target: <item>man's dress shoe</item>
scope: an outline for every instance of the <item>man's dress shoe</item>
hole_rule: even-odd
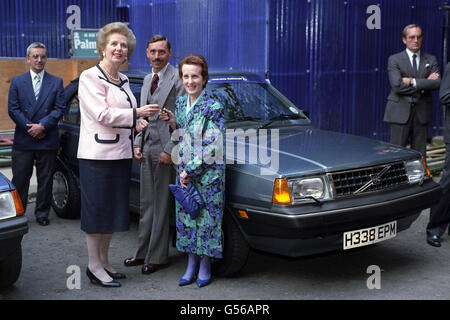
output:
[[[50,225],[49,224],[50,222],[48,218],[42,217],[44,218],[37,218],[36,221],[37,221],[39,225],[44,226]]]
[[[133,258],[128,258],[124,260],[124,265],[129,267],[134,266],[140,265],[144,264],[144,259],[138,259],[131,257]]]
[[[440,247],[441,245],[440,237],[437,235],[428,235],[427,238],[427,243],[431,245],[432,246],[436,247]]]
[[[142,268],[142,273],[145,274],[150,274],[154,272],[155,272],[161,268],[161,265],[157,264],[144,264],[144,266]]]

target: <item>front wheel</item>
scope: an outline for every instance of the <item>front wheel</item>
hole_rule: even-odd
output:
[[[16,250],[4,260],[0,262],[0,288],[6,288],[12,285],[18,278],[20,274],[22,265],[22,248],[20,243]]]
[[[250,248],[247,242],[236,223],[232,217],[229,211],[225,210],[224,214],[222,227],[223,241],[223,258],[215,260],[212,266],[212,272],[218,276],[232,276],[238,273],[246,264]]]
[[[64,219],[78,219],[80,215],[81,202],[80,197],[80,191],[78,181],[72,172],[66,168],[57,160],[53,174],[52,199],[52,206],[57,216]]]

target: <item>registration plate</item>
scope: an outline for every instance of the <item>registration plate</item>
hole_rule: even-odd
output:
[[[397,233],[397,221],[394,221],[381,225],[364,229],[356,230],[343,233],[343,248],[344,250],[373,244],[382,241],[395,237]]]

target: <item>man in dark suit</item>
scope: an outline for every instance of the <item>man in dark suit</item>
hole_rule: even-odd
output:
[[[446,148],[446,158],[440,183],[443,193],[443,194],[438,204],[431,208],[430,219],[427,228],[427,241],[431,246],[441,247],[441,240],[440,238],[445,231],[450,222],[450,63],[448,63],[441,84],[439,96],[441,103],[445,109],[444,140]]]
[[[169,250],[169,216],[174,213],[174,200],[170,193],[168,185],[175,182],[175,171],[171,157],[171,152],[174,145],[170,138],[168,122],[159,118],[160,109],[166,108],[174,112],[175,101],[177,97],[184,94],[184,87],[178,75],[178,70],[169,64],[169,59],[172,54],[170,43],[166,38],[160,35],[154,35],[148,42],[146,53],[152,67],[152,73],[146,76],[141,91],[140,105],[157,104],[160,108],[156,108],[154,116],[149,117],[147,129],[136,136],[134,143],[135,159],[141,162],[140,185],[140,217],[138,235],[138,248],[134,256],[124,261],[125,266],[132,266],[144,264],[142,268],[142,274],[149,274],[156,271],[163,265],[167,263]]]
[[[406,146],[410,138],[411,147],[420,152],[426,158],[426,145],[428,125],[433,119],[433,106],[432,91],[438,89],[440,84],[439,69],[436,58],[432,55],[420,51],[423,38],[422,29],[417,25],[413,24],[405,27],[402,34],[402,39],[407,49],[389,57],[388,64],[389,79],[391,86],[391,91],[389,95],[384,116],[384,121],[390,123],[391,134],[390,142],[397,145]]]
[[[62,79],[54,76],[43,70],[47,61],[47,51],[45,45],[39,42],[34,42],[27,49],[26,60],[30,67],[30,71],[12,78],[8,99],[8,111],[9,115],[16,125],[12,150],[12,182],[18,191],[25,210],[27,205],[29,184],[33,171],[34,162],[36,164],[37,192],[35,215],[37,222],[41,225],[49,225],[48,218],[51,204],[52,172],[59,144],[59,140],[57,123],[63,115],[65,108]]]

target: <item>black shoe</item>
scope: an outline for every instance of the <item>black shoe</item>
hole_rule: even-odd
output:
[[[102,281],[99,279],[87,268],[86,271],[86,273],[92,284],[95,284],[100,285],[103,287],[120,287],[121,285],[120,283],[114,280],[107,282]]]
[[[118,273],[120,272],[113,273],[109,271],[106,269],[104,269],[109,276],[115,280],[124,279],[126,278],[126,275],[122,273]]]
[[[37,221],[39,225],[44,226],[50,225],[49,224],[50,222],[48,218],[42,217],[44,218],[36,218],[36,222]]]
[[[158,264],[144,264],[141,271],[142,271],[142,274],[151,274],[159,270],[165,266]]]
[[[440,237],[437,235],[428,235],[427,238],[427,243],[432,246],[436,247],[440,247],[441,245]]]
[[[128,258],[124,260],[124,265],[128,267],[140,265],[143,265],[144,263],[144,259],[138,259],[131,257],[133,258]]]

